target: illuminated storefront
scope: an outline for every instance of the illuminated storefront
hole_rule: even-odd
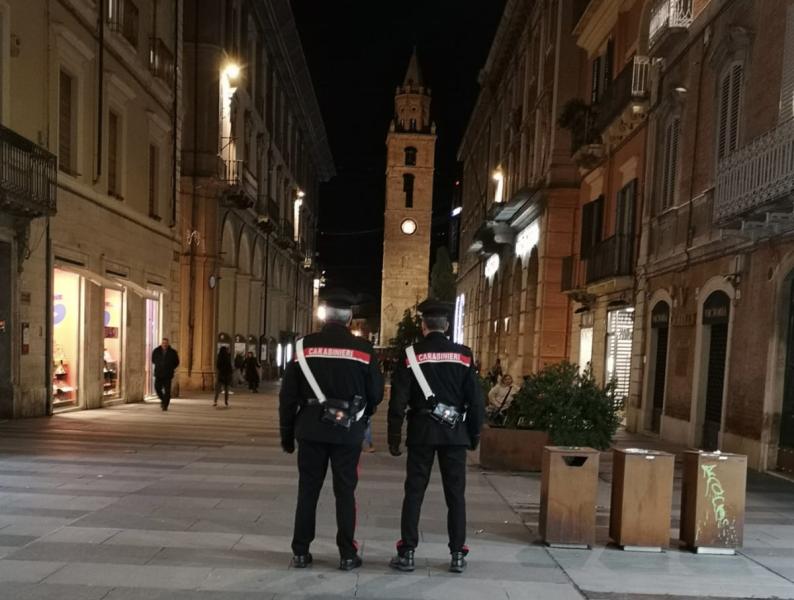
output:
[[[53,408],[74,406],[79,403],[80,383],[81,351],[83,332],[84,282],[81,275],[55,268],[53,279],[53,377],[52,385]]]

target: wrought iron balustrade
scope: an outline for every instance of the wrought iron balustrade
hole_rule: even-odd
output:
[[[752,212],[794,193],[794,119],[790,119],[722,159],[718,164],[714,208],[714,221],[719,222],[726,222]],[[792,212],[792,207],[790,203],[787,208],[787,212]]]
[[[57,167],[57,160],[55,156],[26,138],[5,127],[0,126],[0,209],[20,216],[32,218],[56,214]]]

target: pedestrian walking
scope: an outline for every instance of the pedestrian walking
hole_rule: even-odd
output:
[[[248,385],[249,390],[253,393],[257,393],[260,381],[260,377],[259,373],[260,365],[253,353],[254,352],[247,352],[244,362],[244,367],[245,379]]]
[[[422,331],[424,339],[403,352],[393,377],[388,419],[388,440],[390,454],[400,456],[402,425],[408,410],[406,479],[401,519],[401,538],[397,545],[397,554],[389,565],[400,571],[414,571],[414,553],[419,541],[418,529],[420,512],[436,454],[438,459],[448,512],[447,522],[451,559],[449,571],[462,574],[466,566],[466,511],[465,507],[466,451],[477,449],[484,418],[484,403],[473,365],[472,351],[468,348],[451,342],[445,335],[454,305],[436,300],[427,300],[417,307],[422,315]]]
[[[372,345],[364,339],[354,336],[349,330],[355,298],[343,289],[326,293],[326,320],[321,332],[308,335],[296,341],[295,358],[286,368],[281,389],[279,406],[281,445],[285,452],[293,454],[297,438],[299,482],[292,550],[292,567],[306,569],[312,562],[310,546],[315,536],[316,508],[329,463],[332,470],[334,495],[336,499],[337,543],[340,555],[339,569],[349,571],[362,565],[354,538],[356,518],[355,491],[358,480],[358,467],[365,430],[383,396],[383,382]]]
[[[368,453],[373,453],[376,451],[373,443],[372,430],[372,424],[370,420],[365,431],[364,436],[364,451]]]
[[[216,386],[213,406],[217,407],[218,398],[223,389],[224,395],[224,402],[225,406],[229,406],[229,388],[232,383],[234,368],[231,359],[231,355],[229,349],[225,346],[221,346],[216,359]]]
[[[160,400],[162,410],[167,412],[171,399],[171,391],[172,381],[176,369],[179,365],[179,359],[177,351],[171,347],[168,338],[163,338],[160,346],[154,349],[151,359],[154,366],[155,388],[157,394]]]

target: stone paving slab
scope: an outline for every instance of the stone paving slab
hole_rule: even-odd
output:
[[[551,551],[537,543],[539,478],[483,473],[477,465],[477,453],[471,454],[467,498],[471,552],[468,571],[462,576],[448,574],[445,506],[437,472],[431,481],[423,508],[417,566],[414,574],[398,574],[387,567],[398,535],[405,459],[394,459],[382,451],[362,456],[357,537],[365,566],[356,573],[337,572],[333,499],[329,478],[321,497],[314,567],[304,572],[288,568],[296,489],[295,458],[279,451],[274,388],[262,395],[235,394],[230,410],[213,410],[207,397],[175,400],[167,414],[154,402],[0,424],[0,600],[50,598],[60,600],[268,600],[277,598],[348,599],[553,599],[649,600],[694,597],[794,597],[794,485],[751,478],[745,552],[737,557],[701,557],[675,550],[660,556],[630,555],[603,546],[586,553]],[[609,464],[607,460],[599,493],[599,537],[604,540],[607,519]],[[375,417],[375,444],[385,449],[385,411]]]

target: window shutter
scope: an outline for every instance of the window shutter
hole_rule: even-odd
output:
[[[734,152],[738,147],[738,143],[739,121],[742,95],[743,69],[743,65],[739,64],[735,64],[731,69],[731,95],[729,127],[730,135],[728,139],[728,152]]]
[[[634,230],[634,209],[636,194],[637,180],[633,179],[621,189],[618,195],[617,220],[616,233],[622,235],[629,236],[633,236]]]
[[[59,116],[59,164],[61,169],[67,171],[72,171],[72,83],[72,78],[66,73],[61,70],[60,75]]]
[[[662,210],[667,209],[674,205],[677,180],[678,150],[679,141],[680,117],[673,117],[667,125],[664,156],[664,163],[662,173]]]
[[[610,38],[607,43],[606,51],[604,56],[603,75],[603,90],[607,89],[611,86],[613,69],[614,67],[614,41]]]
[[[108,122],[108,191],[113,194],[120,194],[118,182],[118,142],[119,118],[114,112],[110,111]]]
[[[794,117],[794,6],[790,5],[787,12],[786,19],[786,27],[781,88],[780,110],[779,119],[783,121]]]
[[[591,92],[591,103],[597,103],[600,94],[599,90],[602,56],[599,56],[593,60],[592,64],[591,85],[592,85]]]
[[[593,228],[594,206],[594,202],[589,202],[582,207],[582,220],[580,246],[580,256],[583,260],[589,258],[593,244],[592,236]]]
[[[605,199],[603,195],[600,195],[595,201],[592,240],[593,238],[593,246],[602,241],[603,237],[602,233],[603,231],[604,209]]]
[[[149,217],[159,217],[158,202],[158,180],[159,176],[158,169],[158,147],[150,144],[149,149],[148,198],[149,204]]]
[[[731,77],[730,72],[726,72],[723,76],[720,85],[720,91],[718,121],[718,159],[722,159],[728,154],[728,136],[730,103],[731,93]]]

